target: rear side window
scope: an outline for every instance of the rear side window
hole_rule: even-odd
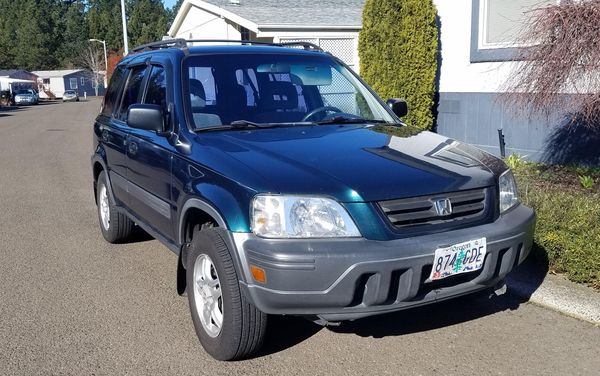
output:
[[[149,104],[153,104],[161,106],[162,108],[166,110],[166,74],[164,68],[157,66],[153,66],[148,80],[147,88],[147,92],[145,98],[144,103]]]
[[[104,99],[104,106],[103,104],[102,114],[107,116],[111,116],[115,108],[117,101],[119,90],[125,77],[126,69],[122,66],[118,66],[113,73],[110,82],[109,86]]]
[[[118,118],[121,120],[126,121],[127,117],[127,111],[130,105],[141,102],[142,85],[146,72],[148,68],[144,65],[145,66],[137,66],[130,69],[131,73],[130,74],[123,92],[121,105]]]

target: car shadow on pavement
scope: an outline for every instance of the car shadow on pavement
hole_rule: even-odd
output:
[[[324,327],[316,324],[304,318],[291,316],[269,316],[266,336],[264,344],[257,356],[260,357],[276,353],[292,347],[308,339],[320,331],[324,329]]]
[[[497,296],[489,292],[481,292],[429,305],[387,314],[380,315],[353,321],[343,322],[338,326],[330,326],[324,327],[300,317],[276,316],[270,316],[264,345],[257,357],[269,355],[282,351],[297,345],[323,330],[329,330],[336,333],[353,334],[363,337],[382,338],[392,336],[400,336],[429,331],[464,323],[507,310],[515,310],[528,300],[507,293]]]
[[[421,307],[344,323],[338,327],[328,327],[332,332],[354,334],[363,337],[381,338],[391,336],[399,336],[434,330],[463,323],[504,311],[517,309],[527,300],[508,294],[497,296],[493,295],[489,293],[478,293]]]
[[[0,114],[5,114],[3,113],[18,111],[23,109],[25,107],[19,106],[20,107],[14,106],[0,106]]]
[[[123,244],[127,244],[145,242],[154,240],[156,238],[154,238],[139,226],[135,225],[130,236],[126,239],[128,240],[123,241]]]

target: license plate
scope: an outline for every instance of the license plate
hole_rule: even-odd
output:
[[[443,248],[440,248],[435,251],[434,260],[430,277],[430,281],[438,280],[459,274],[478,270],[482,268],[484,262],[486,251],[486,237],[469,241]]]

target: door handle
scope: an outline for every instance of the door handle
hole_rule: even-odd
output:
[[[136,154],[138,150],[138,146],[137,143],[133,142],[130,142],[128,145],[128,152],[130,155],[134,155]]]

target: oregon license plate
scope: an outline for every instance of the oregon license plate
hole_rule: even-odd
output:
[[[443,248],[440,248],[435,251],[434,260],[430,277],[431,281],[437,280],[459,274],[478,270],[482,268],[484,262],[486,251],[486,237],[469,241]]]

